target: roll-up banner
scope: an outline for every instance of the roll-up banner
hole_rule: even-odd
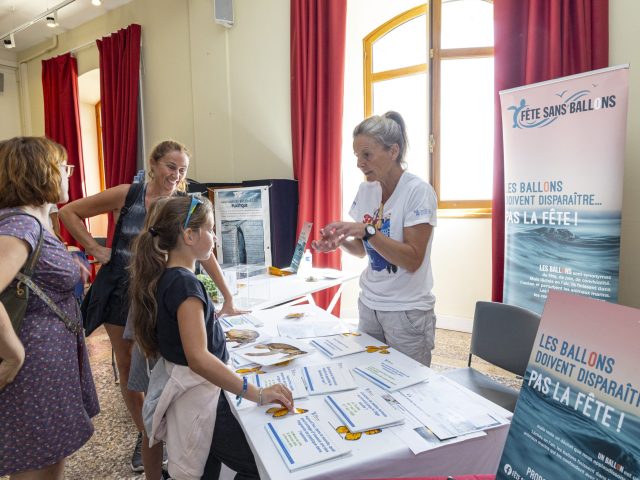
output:
[[[504,303],[515,304],[541,314],[549,288],[617,303],[618,293],[622,188],[628,95],[628,65],[621,65],[500,92],[503,129],[505,185],[505,250]]]

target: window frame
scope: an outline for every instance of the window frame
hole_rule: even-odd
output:
[[[431,131],[429,139],[429,147],[432,183],[438,197],[438,208],[447,211],[445,216],[458,217],[490,217],[492,212],[492,199],[464,200],[440,200],[441,172],[440,144],[441,80],[441,60],[483,58],[494,57],[494,47],[474,47],[445,49],[441,48],[442,8],[443,0],[432,0],[432,6],[430,20],[430,43],[429,52],[431,69],[430,88],[430,123]]]
[[[99,101],[94,105],[96,125],[97,142],[98,162],[98,166],[100,182],[100,191],[104,191],[106,188],[104,161],[103,153],[102,132],[101,105],[101,101]]]
[[[425,172],[434,188],[438,199],[438,206],[441,216],[457,218],[464,217],[490,217],[492,212],[492,199],[464,200],[440,200],[441,177],[441,161],[439,148],[440,140],[441,84],[440,74],[442,61],[454,59],[485,58],[494,56],[494,47],[478,47],[441,49],[442,0],[434,0],[430,2],[416,6],[388,20],[369,33],[363,40],[363,71],[364,113],[366,118],[373,114],[373,86],[376,82],[400,78],[421,73],[427,74],[429,79],[428,92],[428,122],[430,131],[428,137],[429,171]],[[427,22],[429,38],[425,39],[427,43],[429,57],[425,63],[373,73],[373,46],[376,41],[397,27],[424,14]],[[492,0],[485,0],[492,4]]]
[[[412,66],[378,72],[373,73],[372,54],[373,44],[379,39],[399,26],[422,15],[426,15],[426,21],[428,21],[428,4],[423,4],[412,8],[392,18],[379,26],[363,38],[364,72],[363,78],[364,84],[364,103],[365,117],[370,117],[373,113],[373,84],[380,81],[384,81],[413,75],[421,73],[428,73],[429,69],[428,62]]]

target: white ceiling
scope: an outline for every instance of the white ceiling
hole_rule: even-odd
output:
[[[109,11],[131,2],[133,0],[103,0],[102,6],[95,6],[91,4],[91,0],[77,0],[58,11],[58,20],[59,26],[54,28],[47,27],[44,19],[22,31],[15,34],[16,49],[10,50],[17,53],[45,41],[50,40],[53,36],[74,28]],[[0,37],[14,29],[32,20],[40,14],[63,3],[63,0],[0,0]],[[5,48],[0,44],[0,48]]]

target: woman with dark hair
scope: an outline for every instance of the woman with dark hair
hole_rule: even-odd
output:
[[[361,257],[368,255],[369,264],[360,277],[359,318],[359,329],[429,367],[434,344],[435,326],[433,283],[430,255],[437,210],[437,199],[432,187],[418,177],[406,171],[405,155],[408,144],[405,122],[399,113],[390,111],[382,115],[369,117],[356,126],[353,133],[353,146],[358,166],[367,180],[361,184],[349,213],[355,222],[333,222],[321,229],[321,238],[313,242],[314,248],[320,252],[331,251],[339,247],[351,254]]]
[[[0,142],[0,287],[0,291],[16,287],[15,277],[42,242],[32,279],[38,292],[22,283],[22,288],[29,288],[27,311],[16,335],[4,305],[0,303],[0,475],[9,475],[13,478],[63,479],[65,459],[88,441],[94,430],[90,419],[100,412],[73,288],[80,278],[79,266],[51,229],[49,219],[50,204],[68,201],[68,178],[73,171],[73,165],[67,165],[67,153],[62,146],[45,138],[19,137]]]

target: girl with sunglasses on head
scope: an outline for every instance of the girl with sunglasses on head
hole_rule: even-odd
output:
[[[153,205],[143,230],[134,242],[131,270],[131,313],[136,339],[147,358],[160,357],[151,375],[148,398],[156,398],[163,410],[153,415],[153,427],[147,432],[154,441],[158,419],[166,417],[166,437],[170,475],[175,478],[192,478],[217,479],[223,462],[239,474],[237,478],[259,478],[254,458],[241,428],[230,409],[222,389],[234,394],[239,401],[249,400],[260,404],[279,403],[291,410],[293,405],[292,393],[283,385],[279,384],[263,389],[250,384],[226,367],[228,356],[224,335],[204,286],[193,273],[197,261],[204,262],[211,257],[215,239],[212,206],[207,199],[194,196],[160,199]],[[157,385],[158,371],[170,377],[166,384]],[[174,381],[184,388],[190,386],[188,393],[172,387]],[[184,431],[183,425],[197,425],[194,431]]]
[[[189,166],[190,156],[185,146],[177,142],[169,140],[160,143],[153,149],[149,159],[146,182],[138,184],[121,184],[99,193],[70,203],[60,210],[59,215],[64,225],[74,238],[102,265],[94,282],[83,303],[83,315],[87,334],[103,323],[115,354],[122,396],[139,432],[131,460],[132,470],[138,472],[146,470],[146,477],[155,480],[161,477],[162,449],[159,444],[154,450],[147,449],[148,442],[143,441],[143,429],[141,412],[145,389],[137,386],[146,383],[135,378],[135,372],[146,372],[145,368],[135,368],[145,361],[131,340],[123,337],[129,309],[129,275],[127,268],[131,260],[131,243],[141,230],[149,207],[157,199],[186,193],[186,174]],[[87,229],[85,220],[106,213],[112,213],[116,224],[111,248],[99,244]],[[214,255],[201,264],[219,288],[224,297],[224,304],[220,314],[239,314]]]

